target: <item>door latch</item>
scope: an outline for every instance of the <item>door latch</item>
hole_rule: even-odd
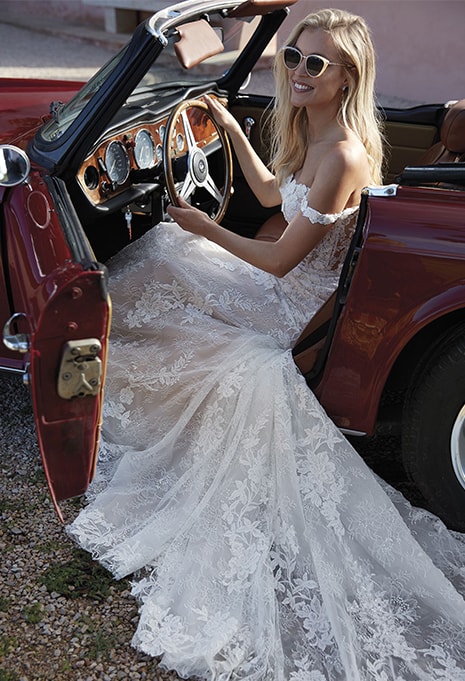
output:
[[[102,377],[102,361],[98,356],[102,347],[99,339],[91,338],[87,339],[69,341],[64,345],[58,376],[58,383],[57,388],[59,396],[64,399],[71,399],[75,397],[95,396],[99,393]]]

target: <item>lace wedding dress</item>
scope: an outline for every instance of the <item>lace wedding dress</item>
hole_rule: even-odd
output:
[[[67,531],[118,578],[133,574],[133,593],[141,602],[140,621],[132,643],[184,678],[232,681],[465,681],[465,578],[465,538],[449,531],[434,516],[410,506],[402,496],[373,474],[326,415],[294,365],[290,349],[311,315],[336,287],[342,260],[355,220],[354,209],[326,217],[307,207],[307,188],[290,178],[282,188],[284,216],[289,220],[301,209],[311,221],[333,224],[324,239],[305,260],[281,280],[247,264],[212,243],[181,230],[176,224],[160,224],[109,263],[114,314],[107,380],[103,438],[97,474],[90,491],[91,500]]]

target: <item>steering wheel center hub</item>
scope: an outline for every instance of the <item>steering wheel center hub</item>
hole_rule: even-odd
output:
[[[207,158],[203,151],[197,148],[190,156],[190,170],[193,181],[200,187],[205,181],[208,175],[208,163]]]

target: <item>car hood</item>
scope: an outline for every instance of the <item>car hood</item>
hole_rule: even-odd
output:
[[[76,81],[50,80],[42,79],[18,79],[0,78],[0,143],[18,143],[19,138],[23,137],[30,138],[35,131],[38,125],[42,124],[43,118],[49,115],[51,101],[60,101],[67,102],[82,86],[84,82]]]

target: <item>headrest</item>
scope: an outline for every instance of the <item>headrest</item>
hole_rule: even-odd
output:
[[[465,99],[462,99],[451,106],[444,118],[441,128],[441,142],[447,150],[456,154],[465,154]]]

